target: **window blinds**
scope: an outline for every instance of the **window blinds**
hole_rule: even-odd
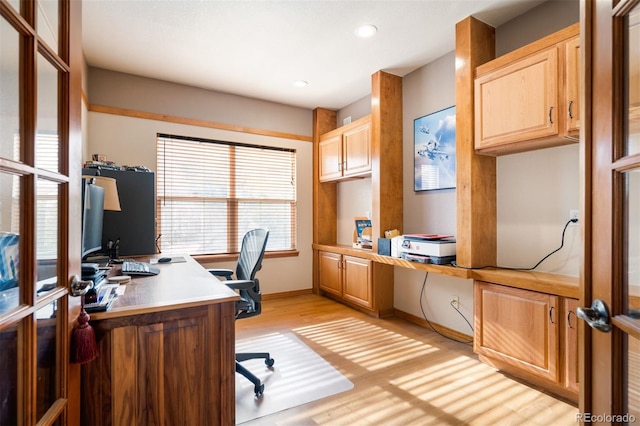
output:
[[[157,134],[157,208],[158,228],[161,235],[159,245],[162,252],[182,252],[194,255],[238,252],[245,232],[256,227],[264,227],[270,230],[267,250],[295,250],[296,244],[296,150],[193,138],[163,134]]]

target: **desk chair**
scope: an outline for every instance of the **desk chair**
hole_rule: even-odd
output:
[[[208,269],[210,273],[216,276],[226,278],[225,284],[239,293],[241,299],[236,302],[236,319],[256,316],[261,314],[261,294],[259,286],[259,281],[255,276],[260,269],[270,231],[260,228],[248,231],[243,238],[241,249],[235,273],[237,279],[233,279],[233,271],[229,269]],[[269,353],[236,353],[235,360],[235,371],[241,374],[253,383],[256,397],[262,397],[265,385],[261,383],[260,379],[239,363],[251,359],[264,359],[267,367],[271,368],[274,362]]]

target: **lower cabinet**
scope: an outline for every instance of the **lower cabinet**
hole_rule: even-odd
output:
[[[475,322],[474,343],[474,351],[479,355],[481,360],[500,369],[568,398],[577,399],[577,342],[575,308],[577,301],[553,295],[484,282],[476,281],[474,285]]]
[[[208,425],[235,424],[234,332],[233,326],[234,302],[226,303],[102,320],[92,321],[97,336],[99,353],[98,358],[82,366],[82,383],[83,397],[81,410],[82,424],[101,425],[127,425],[174,424]]]
[[[564,301],[564,316],[565,320],[564,325],[564,344],[565,354],[564,358],[565,362],[565,375],[564,384],[567,389],[577,394],[579,391],[579,383],[578,379],[579,375],[578,352],[577,309],[580,300],[567,298]]]
[[[319,251],[319,287],[326,295],[331,296],[357,308],[363,308],[377,316],[391,315],[393,310],[393,267],[389,265],[382,265],[365,258],[324,251]]]

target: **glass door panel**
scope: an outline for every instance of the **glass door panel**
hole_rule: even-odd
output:
[[[18,424],[17,414],[18,370],[18,327],[14,325],[0,330],[0,424],[5,425],[11,425]]]
[[[632,336],[628,336],[628,357],[627,376],[626,380],[627,386],[628,414],[636,419],[640,419],[640,341]],[[630,420],[629,423],[633,423]]]
[[[36,167],[45,169],[56,172],[59,172],[59,130],[58,126],[59,118],[58,104],[59,100],[58,85],[59,78],[57,69],[47,60],[42,56],[38,54],[37,69],[37,125],[35,146],[36,152]]]
[[[0,157],[19,161],[20,151],[20,63],[19,59],[20,55],[19,47],[20,43],[20,35],[8,22],[0,18],[0,67],[1,71],[0,76],[0,127]]]
[[[36,29],[39,35],[42,39],[54,52],[58,52],[59,42],[59,7],[58,0],[39,0],[37,3],[37,16]]]
[[[626,18],[628,29],[627,39],[628,51],[628,72],[627,76],[628,98],[628,132],[626,144],[627,155],[640,153],[640,5],[636,5]]]
[[[40,419],[48,410],[58,396],[58,387],[56,372],[59,368],[60,364],[57,347],[57,328],[58,324],[57,315],[57,301],[53,301],[37,311],[36,316],[37,331],[36,335],[37,347],[37,418]]]
[[[58,256],[58,247],[59,241],[58,237],[59,217],[59,184],[50,181],[40,180],[37,183],[36,214],[36,258],[38,263],[37,274],[37,278],[40,289],[44,283],[55,282],[57,276]]]
[[[9,311],[19,306],[20,299],[19,288],[20,269],[19,254],[20,248],[19,243],[20,217],[20,178],[15,175],[0,172],[0,315]]]
[[[627,257],[626,274],[628,301],[628,305],[626,314],[634,318],[640,318],[640,168],[632,171],[625,173],[626,187],[626,194],[627,216],[625,221],[626,235],[626,247]]]

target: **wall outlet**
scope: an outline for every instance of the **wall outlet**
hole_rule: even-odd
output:
[[[577,209],[571,209],[569,215],[569,220],[575,220],[573,219],[579,220],[579,210]],[[574,222],[575,225],[578,222]]]
[[[459,298],[457,295],[453,295],[452,294],[450,303],[454,308],[459,309],[460,309],[460,305]]]

